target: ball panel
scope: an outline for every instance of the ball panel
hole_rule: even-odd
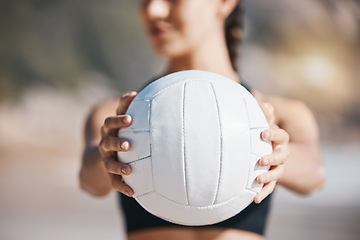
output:
[[[156,192],[152,192],[138,197],[136,199],[142,207],[151,213],[170,222],[183,225],[194,226],[214,224],[227,219],[235,215],[249,205],[257,193],[245,189],[242,193],[227,201],[220,204],[204,207],[195,207],[193,206],[180,204],[170,200],[161,195]]]
[[[134,190],[134,194],[133,197],[136,197],[150,192],[154,190],[152,176],[151,158],[150,157],[135,161],[129,164],[132,168],[132,172],[131,174],[126,176],[125,174],[123,177],[125,182]]]
[[[120,129],[120,132],[125,130],[126,131],[134,129],[138,131],[141,130],[149,130],[149,116],[150,104],[150,100],[138,100],[136,97],[131,103],[126,113],[132,117],[132,123],[130,127],[122,129]]]
[[[175,84],[182,84],[179,82],[184,82],[196,80],[202,80],[220,83],[229,87],[230,88],[238,88],[238,93],[236,94],[240,94],[243,96],[251,96],[251,94],[239,84],[221,75],[214,73],[205,71],[197,70],[188,70],[186,71],[182,71],[173,73],[162,77],[150,84],[139,93],[138,94],[137,99],[151,99],[163,91],[165,91],[170,87]]]
[[[216,97],[219,107],[220,122],[222,138],[222,153],[221,174],[215,204],[221,203],[239,194],[246,187],[249,165],[248,159],[250,155],[250,134],[248,120],[248,116],[244,112],[246,108],[243,98],[235,89],[234,92],[227,87],[221,84],[213,84]]]
[[[128,131],[124,130],[119,133],[120,137],[125,139],[129,141],[130,145],[130,150],[126,152],[117,152],[118,157],[120,162],[128,163],[150,156],[150,140],[149,131],[134,131],[136,130]]]
[[[247,186],[247,189],[259,193],[261,190],[263,186],[263,184],[260,184],[255,181],[256,177],[263,173],[267,172],[269,169],[269,167],[267,166],[260,166],[258,163],[259,158],[260,160],[260,156],[253,154],[251,154],[250,158],[249,179]]]
[[[183,75],[175,73],[172,74],[168,75],[167,75],[153,82],[147,86],[140,92],[138,94],[136,98],[141,99],[152,99],[174,85],[178,84],[182,85],[183,84],[182,80],[186,79]],[[174,75],[173,76],[173,77],[170,76]]]
[[[268,128],[268,123],[266,118],[258,103],[254,97],[250,96],[251,97],[244,98],[247,106],[247,110],[249,118],[249,122],[250,126],[251,129],[256,128]]]
[[[255,154],[261,157],[272,153],[272,148],[271,143],[264,141],[261,138],[261,132],[267,129],[268,128],[255,128],[257,129],[252,129],[250,130],[251,140],[251,153]]]
[[[209,82],[201,81],[190,81],[185,83],[184,100],[184,143],[185,174],[187,185],[187,193],[189,205],[202,207],[211,205],[215,200],[217,189],[219,176],[221,156],[220,150],[221,145],[219,119],[217,105],[213,90]]]
[[[188,204],[186,192],[186,185],[184,173],[183,130],[182,132],[183,119],[182,107],[183,91],[183,83],[178,87],[174,86],[158,95],[152,100],[150,114],[150,126],[151,132],[150,136],[151,144],[151,155],[153,160],[152,165],[154,180],[154,187],[156,191],[174,201],[184,204]]]

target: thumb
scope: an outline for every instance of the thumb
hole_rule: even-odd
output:
[[[261,101],[260,106],[265,115],[269,125],[271,126],[275,124],[275,120],[274,109],[273,105],[267,102],[262,102]]]
[[[120,97],[119,105],[116,111],[116,114],[119,115],[124,115],[126,112],[129,106],[133,99],[137,96],[137,92],[131,91],[133,92],[128,92],[124,94]]]

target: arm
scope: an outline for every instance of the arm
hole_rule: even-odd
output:
[[[319,141],[319,131],[313,115],[306,105],[298,101],[294,101],[276,97],[264,97],[264,101],[268,102],[274,106],[275,123],[281,128],[285,130],[290,135],[289,148],[290,154],[284,166],[284,170],[278,182],[280,184],[288,189],[300,194],[309,194],[322,186],[325,181],[325,175]]]
[[[80,187],[85,191],[95,196],[102,196],[106,195],[110,192],[111,188],[111,184],[109,176],[104,166],[98,147],[98,145],[101,139],[101,135],[100,130],[106,117],[114,115],[118,104],[118,99],[111,99],[96,106],[90,113],[86,121],[84,134],[85,136],[85,146],[82,158],[82,163],[79,175]]]
[[[85,129],[85,146],[82,159],[82,163],[79,175],[80,183],[80,187],[87,192],[94,196],[105,196],[114,188],[122,192],[127,192],[130,196],[132,191],[122,180],[121,174],[130,174],[131,170],[130,166],[117,162],[116,151],[127,151],[130,147],[128,142],[117,137],[117,132],[119,128],[131,126],[131,120],[130,116],[124,115],[131,101],[136,95],[136,93],[128,93],[123,95],[120,99],[111,99],[99,105],[95,108],[91,112],[86,122]],[[116,111],[118,115],[114,116]]]

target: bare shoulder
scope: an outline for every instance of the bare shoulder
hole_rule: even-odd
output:
[[[298,141],[317,141],[319,137],[319,132],[317,123],[313,114],[309,107],[301,101],[280,97],[267,95],[263,95],[263,100],[270,103],[274,106],[274,111],[277,124],[282,128],[288,132],[291,136],[296,137]]]
[[[95,142],[97,143],[101,137],[100,135],[100,131],[102,124],[103,126],[104,121],[107,117],[116,115],[116,110],[119,104],[119,98],[114,97],[101,102],[94,106],[90,111],[87,117],[85,127],[85,141],[88,143]]]

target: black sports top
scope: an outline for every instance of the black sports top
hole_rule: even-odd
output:
[[[197,228],[230,228],[253,232],[264,235],[264,233],[271,203],[271,194],[263,200],[260,204],[256,204],[253,202],[245,209],[236,215],[224,221],[211,225],[193,227],[180,225],[166,221],[153,215],[140,206],[134,198],[125,196],[119,192],[118,194],[119,198],[119,202],[123,209],[126,225],[127,233],[135,231],[152,228],[165,227]],[[242,85],[249,90],[243,83]]]
[[[161,227],[171,227],[194,228],[230,228],[253,232],[264,235],[266,223],[270,207],[271,199],[271,194],[267,197],[259,204],[252,203],[242,211],[236,215],[222,222],[211,225],[191,227],[192,226],[185,226],[172,223],[164,220],[153,215],[140,206],[134,198],[128,197],[120,193],[119,192],[120,203],[123,209],[126,225],[127,232],[132,232],[138,230]]]

